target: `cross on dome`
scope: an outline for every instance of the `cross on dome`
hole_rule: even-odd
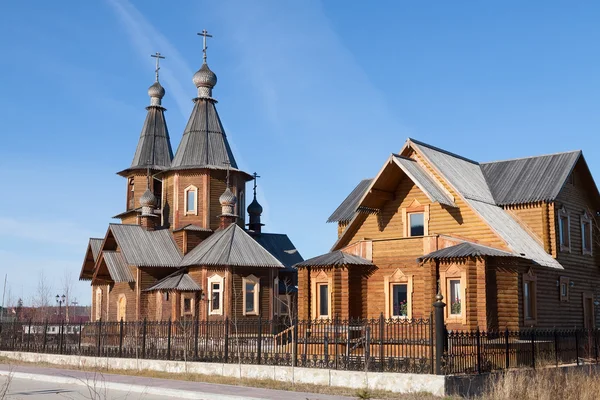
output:
[[[160,59],[165,59],[165,57],[160,54],[162,53],[159,52],[157,52],[154,54],[150,56],[156,58],[156,70],[155,68],[156,82],[160,81],[159,80],[159,76],[160,64],[159,66]]]
[[[207,30],[205,29],[201,32],[196,34],[203,37],[203,59],[204,63],[206,63],[207,57],[207,38],[212,38],[213,36],[209,34]]]

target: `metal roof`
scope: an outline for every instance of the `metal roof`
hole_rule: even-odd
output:
[[[237,169],[238,167],[226,137],[225,132],[216,109],[214,100],[203,98],[196,98],[194,107],[171,165],[172,169],[200,168],[221,169],[226,169],[226,163],[230,163],[231,169]]]
[[[359,203],[362,198],[372,183],[373,179],[364,179],[358,184],[331,215],[326,222],[348,222],[354,217]]]
[[[103,259],[107,267],[112,280],[115,282],[136,282],[125,260],[120,252],[110,251],[103,251],[102,254]]]
[[[284,268],[283,264],[263,247],[246,232],[236,224],[232,224],[225,229],[216,232],[201,243],[185,256],[180,264],[181,266],[202,265],[235,266],[260,267]]]
[[[297,263],[303,261],[302,257],[287,235],[283,234],[265,233],[256,234],[251,232],[251,236],[265,249],[282,263],[286,268],[286,270],[295,270],[292,266]]]
[[[111,218],[118,219],[122,218],[132,213],[140,213],[142,212],[142,208],[140,207],[137,208],[128,210],[118,214]]]
[[[452,207],[456,207],[453,201],[435,181],[429,175],[415,160],[397,155],[394,155],[393,159],[396,163],[403,171],[432,201]]]
[[[563,153],[486,163],[482,163],[481,167],[497,205],[504,205],[526,203],[542,201],[551,201],[555,200],[572,170],[581,155],[581,150]]]
[[[114,224],[110,224],[109,228],[118,244],[124,258],[128,265],[153,267],[177,267],[182,259],[180,251],[170,231],[167,229],[148,231],[138,225]]]
[[[156,290],[169,291],[173,290],[180,291],[201,291],[201,286],[196,283],[185,271],[180,270],[158,281],[156,284],[149,288],[143,291],[158,291]]]
[[[448,183],[466,198],[472,199],[494,204],[494,200],[479,164],[476,162],[446,151],[413,139],[409,139],[409,143],[425,156],[430,163],[447,179]]]
[[[100,253],[100,252],[102,245],[104,239],[100,238],[90,238],[89,241],[89,245],[92,252],[94,262],[96,262]]]
[[[515,254],[490,247],[470,242],[464,242],[452,246],[435,251],[423,256],[419,257],[417,261],[440,260],[446,260],[458,258],[491,256],[496,257],[521,257]]]
[[[174,230],[174,232],[185,231],[190,231],[209,232],[213,232],[213,230],[196,225],[192,224],[189,224],[185,226],[178,229]]]
[[[343,252],[338,250],[332,252],[317,256],[294,265],[295,268],[310,267],[318,267],[341,266],[373,266],[374,264],[370,261],[361,257]]]

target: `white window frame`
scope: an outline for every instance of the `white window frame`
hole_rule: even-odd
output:
[[[581,216],[580,221],[582,241],[582,254],[587,255],[593,255],[593,229],[592,231],[593,226],[592,219],[586,210]],[[589,225],[589,230],[588,237],[584,239],[584,227],[585,223]],[[586,249],[584,242],[586,239],[590,245],[590,249]]]
[[[189,185],[184,191],[184,215],[198,215],[198,188],[193,185]],[[194,195],[194,211],[188,210],[188,193],[193,191]]]
[[[209,296],[207,300],[209,303],[209,315],[223,315],[223,305],[224,295],[223,297],[224,289],[224,277],[215,274],[208,278],[208,292]],[[219,293],[219,308],[213,310],[212,304],[210,304],[212,300],[213,296],[213,284],[218,282],[219,286],[219,290],[215,292]]]
[[[242,304],[243,308],[243,316],[259,315],[260,309],[259,310],[260,302],[260,278],[253,275],[251,275],[242,278],[242,290],[243,300]],[[248,284],[254,284],[253,303],[253,311],[247,311],[247,302],[246,298],[247,293],[246,286]]]
[[[571,242],[570,221],[570,217],[568,212],[563,205],[558,212],[558,231],[559,247],[561,251],[567,252],[571,252]],[[567,224],[567,234],[568,244],[563,244],[563,240],[564,230],[562,227],[562,222],[563,218],[566,218]]]

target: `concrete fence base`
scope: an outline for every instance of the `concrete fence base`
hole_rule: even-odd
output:
[[[357,389],[381,390],[399,393],[407,393],[426,392],[439,396],[445,395],[445,376],[426,374],[363,372],[277,366],[193,362],[97,357],[20,352],[0,351],[0,356],[26,362],[40,362],[62,366],[123,370],[147,370],[174,373],[185,373],[222,376],[235,378],[266,379],[284,382],[310,384]]]

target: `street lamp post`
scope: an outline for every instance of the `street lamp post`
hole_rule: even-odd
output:
[[[61,307],[65,302],[66,297],[63,293],[62,297],[57,294],[55,298],[57,303],[59,307],[59,312],[58,314],[60,320],[61,314]]]

